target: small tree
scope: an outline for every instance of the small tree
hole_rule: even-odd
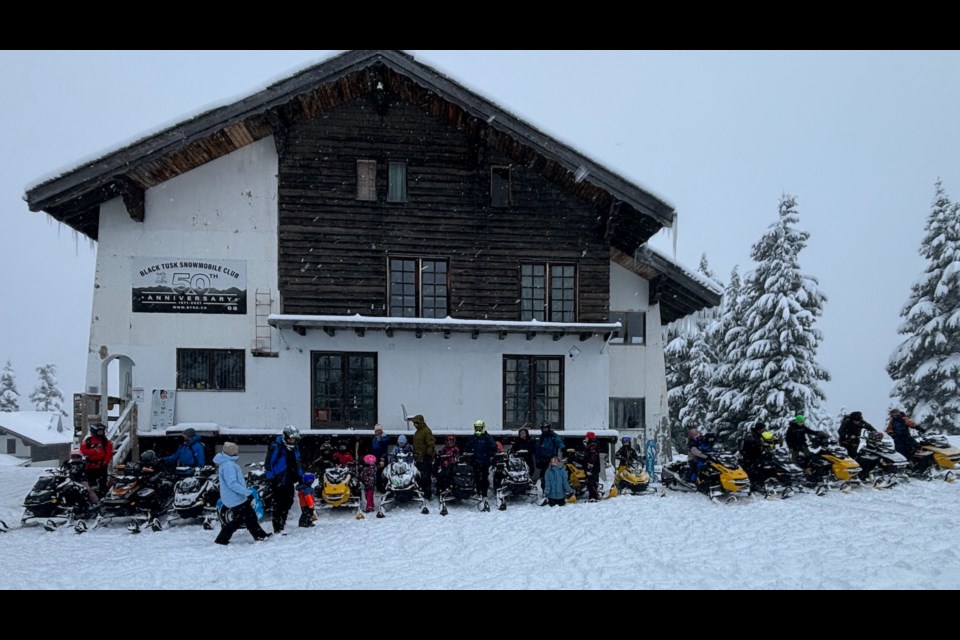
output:
[[[59,389],[55,374],[56,374],[56,367],[53,363],[36,368],[39,379],[38,384],[34,391],[30,396],[30,400],[38,411],[56,411],[66,418],[67,414],[63,407],[64,403],[64,397]]]
[[[8,359],[0,377],[0,412],[12,412],[19,411],[19,399],[20,395],[16,387],[14,371],[10,360]]]

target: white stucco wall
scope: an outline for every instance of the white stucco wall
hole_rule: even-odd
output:
[[[176,348],[241,348],[246,350],[246,387],[269,389],[276,381],[277,360],[254,367],[249,349],[255,345],[255,290],[270,290],[277,299],[277,159],[273,138],[264,139],[147,190],[145,222],[132,221],[119,197],[101,205],[97,261],[87,374],[87,391],[100,386],[100,347],[130,356],[135,363],[133,386],[145,388],[146,404],[139,413],[141,430],[149,423],[149,400],[152,388],[176,388]],[[214,258],[246,261],[247,313],[243,315],[132,313],[131,287],[134,257],[194,259]],[[205,421],[243,424],[252,417],[241,392],[185,392],[177,395],[177,421]]]
[[[610,375],[609,398],[645,398],[645,424],[649,430],[658,426],[667,411],[663,346],[659,305],[649,305],[649,282],[612,261],[610,267],[610,311],[646,311],[646,343],[642,345],[610,345]]]

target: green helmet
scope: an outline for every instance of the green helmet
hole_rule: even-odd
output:
[[[480,432],[484,431],[485,429],[485,421],[483,420],[477,420],[473,423],[474,429],[475,431]]]
[[[800,414],[795,415],[795,421],[800,425],[804,424],[805,419],[804,415]]]

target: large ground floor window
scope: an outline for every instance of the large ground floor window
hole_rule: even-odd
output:
[[[243,391],[245,387],[245,368],[244,349],[187,349],[177,349],[177,390],[202,390]]]
[[[377,411],[377,353],[339,352],[311,352],[312,428],[371,427],[376,423]]]
[[[504,428],[518,428],[525,425],[537,427],[542,420],[550,421],[555,429],[563,429],[563,389],[564,361],[562,356],[503,356],[503,368]]]
[[[625,430],[645,430],[645,398],[609,398],[609,422],[610,428],[620,431]]]

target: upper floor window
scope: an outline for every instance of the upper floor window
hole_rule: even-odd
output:
[[[357,200],[370,201],[376,201],[376,178],[377,162],[374,160],[357,160]]]
[[[448,315],[448,263],[446,259],[424,258],[389,258],[389,265],[389,300],[390,316],[401,317],[443,318]]]
[[[244,349],[177,349],[177,389],[182,390],[222,390],[243,391],[245,387],[245,368]]]
[[[393,203],[401,203],[407,201],[407,166],[405,162],[397,161],[390,161],[388,164],[388,188],[387,201]]]
[[[511,172],[509,166],[491,166],[491,173],[490,191],[491,199],[491,206],[496,207],[507,207],[512,204],[511,191]]]
[[[521,265],[521,321],[534,320],[556,322],[574,322],[576,318],[576,266],[567,264],[532,263]]]
[[[613,336],[610,341],[611,344],[633,345],[641,345],[645,344],[645,312],[634,312],[612,311],[608,314],[610,322],[620,322],[623,328]]]

